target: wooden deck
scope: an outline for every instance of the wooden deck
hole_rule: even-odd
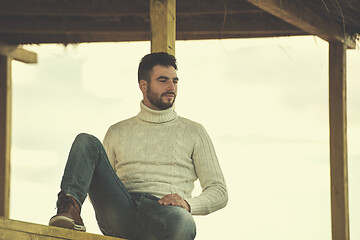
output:
[[[48,226],[37,224],[24,222],[1,217],[0,218],[0,240],[59,240],[63,239],[70,240],[120,240],[120,238],[109,237],[96,234],[87,233],[83,232],[55,227]]]

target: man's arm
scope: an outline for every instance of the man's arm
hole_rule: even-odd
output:
[[[226,206],[228,199],[228,194],[225,180],[216,155],[212,142],[209,136],[203,126],[199,125],[193,136],[194,144],[193,156],[192,157],[195,169],[203,191],[199,196],[192,198],[186,198],[185,200],[191,208],[191,213],[194,215],[205,215],[220,209]]]

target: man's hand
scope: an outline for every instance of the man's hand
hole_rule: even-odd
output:
[[[190,212],[190,207],[188,203],[179,195],[176,193],[172,194],[169,194],[165,196],[158,201],[161,205],[168,205],[179,206],[185,209],[189,212]]]

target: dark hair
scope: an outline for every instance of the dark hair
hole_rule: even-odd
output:
[[[140,80],[145,80],[150,83],[150,77],[151,79],[150,73],[152,70],[154,66],[158,65],[167,66],[171,66],[175,68],[176,71],[177,69],[176,60],[174,56],[165,52],[158,52],[154,53],[151,53],[146,55],[141,59],[138,70],[138,82],[140,82]]]

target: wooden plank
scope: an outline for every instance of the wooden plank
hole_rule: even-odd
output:
[[[0,240],[32,240],[36,239],[47,240],[57,240],[61,239],[74,240],[120,240],[123,238],[118,238],[105,236],[72,230],[61,228],[42,225],[3,218],[0,217]]]
[[[331,181],[331,201],[332,223],[332,240],[349,240],[349,214],[348,191],[348,175],[347,152],[347,124],[346,101],[346,47],[343,43],[331,42],[329,44],[329,109],[330,131],[330,159]]]
[[[34,52],[29,51],[21,48],[17,48],[8,55],[10,57],[15,60],[25,63],[37,63],[37,54]]]
[[[6,34],[0,35],[0,41],[4,41],[11,42],[19,44],[26,44],[57,43],[62,43],[66,44],[75,43],[98,42],[104,42],[141,41],[150,41],[149,31],[145,32],[141,32],[109,33],[80,33],[66,34],[58,33],[60,34],[52,33],[40,33],[36,34],[26,33],[22,33]]]
[[[150,41],[150,25],[140,18],[129,19],[125,18],[123,19],[126,24],[131,20],[131,25],[119,23],[109,19],[102,19],[101,21],[90,24],[91,19],[85,18],[68,18],[67,20],[59,21],[41,18],[32,18],[31,22],[26,19],[18,20],[14,18],[12,21],[5,21],[0,17],[0,37],[0,41],[22,44],[35,43],[68,43],[91,42],[139,41]],[[194,16],[190,17],[182,16],[176,17],[176,38],[179,40],[204,39],[237,38],[260,37],[299,35],[307,35],[304,31],[297,28],[285,22],[270,14],[264,13],[258,14],[227,15],[225,23],[224,16],[214,16],[211,22],[207,21],[203,18]]]
[[[349,36],[344,30],[342,25],[334,22],[330,22],[328,16],[323,16],[323,17],[318,14],[313,12],[303,4],[299,1],[289,0],[245,0],[269,13],[301,29],[310,34],[316,35],[323,39],[327,41],[337,41],[346,44],[348,48],[354,49],[356,47],[356,43],[354,38]]]
[[[252,5],[245,1],[229,1],[217,0],[195,1],[186,1],[182,0],[176,2],[176,16],[191,15],[220,15],[224,16],[225,15],[240,14],[259,13],[263,13],[264,11]]]
[[[8,57],[0,55],[0,216],[9,218],[10,191],[10,163],[11,141],[11,101],[12,97],[11,95],[12,91],[11,86],[11,59]]]
[[[20,48],[16,45],[11,45],[1,44],[0,42],[0,55],[6,56],[18,61],[26,63],[37,63],[37,54],[33,52]]]
[[[61,1],[38,0],[29,2],[29,0],[0,0],[0,16],[85,16],[101,17],[118,16],[149,16],[149,1],[144,1],[112,0],[93,1],[89,5],[89,0]],[[246,2],[238,1],[225,2],[221,0],[193,1],[186,1],[182,0],[177,2],[177,15],[191,15],[214,14],[227,14],[240,14],[252,12],[263,12],[263,11]]]
[[[92,34],[96,33],[101,34],[121,33],[125,35],[133,34],[146,33],[150,32],[150,25],[142,18],[121,18],[121,20],[115,20],[111,18],[94,19],[90,18],[68,18],[60,20],[52,18],[47,19],[43,17],[25,18],[18,18],[14,17],[5,19],[0,17],[0,32],[4,35],[10,35],[13,33],[41,34],[45,33],[50,34],[87,34]],[[306,33],[290,24],[285,22],[270,14],[264,13],[258,14],[254,14],[231,15],[227,15],[225,22],[223,15],[213,16],[211,22],[201,17],[192,16],[192,17],[181,16],[176,18],[176,32],[188,31],[196,31],[200,32],[205,31],[233,31],[245,33],[274,32],[284,32],[288,30],[290,33],[294,31]]]
[[[176,0],[150,0],[150,28],[151,48],[151,52],[167,52],[175,56],[175,50],[176,28]]]
[[[74,1],[38,0],[34,1],[24,0],[0,0],[0,15],[7,16],[124,16],[135,15],[142,16],[148,14],[149,3],[139,1],[117,0],[104,0],[100,1],[78,0]]]
[[[102,33],[100,34],[115,32],[120,32],[124,34],[135,32],[142,32],[146,31],[149,32],[149,24],[142,17],[122,17],[121,19],[107,18],[75,17],[70,17],[63,19],[42,17],[20,18],[13,16],[12,17],[0,18],[0,33],[8,34],[11,33],[31,33],[35,35],[39,33],[59,34],[60,33],[64,34],[81,33]]]
[[[5,36],[0,36],[1,41],[10,41],[20,44],[25,44],[58,43],[68,44],[75,43],[102,42],[117,42],[140,41],[150,41],[150,37],[148,32],[144,32],[142,33],[130,33],[126,35],[119,33],[104,34],[96,33],[66,34],[68,35],[60,34],[38,34],[34,35],[22,34],[8,34]],[[177,32],[177,40],[193,40],[216,39],[248,38],[274,37],[289,36],[294,36],[307,35],[299,30],[295,30],[271,32],[265,32],[248,33],[240,31],[234,32],[223,31],[219,30],[220,31],[191,31]]]
[[[254,14],[232,15],[227,15],[225,22],[223,16],[214,17],[210,23],[207,19],[193,17],[189,18],[179,17],[177,19],[177,34],[184,32],[190,32],[209,33],[207,34],[219,32],[230,34],[236,33],[247,34],[276,33],[291,33],[295,32],[300,33],[300,32],[305,34],[303,31],[271,15],[271,14],[264,13],[262,14]]]

